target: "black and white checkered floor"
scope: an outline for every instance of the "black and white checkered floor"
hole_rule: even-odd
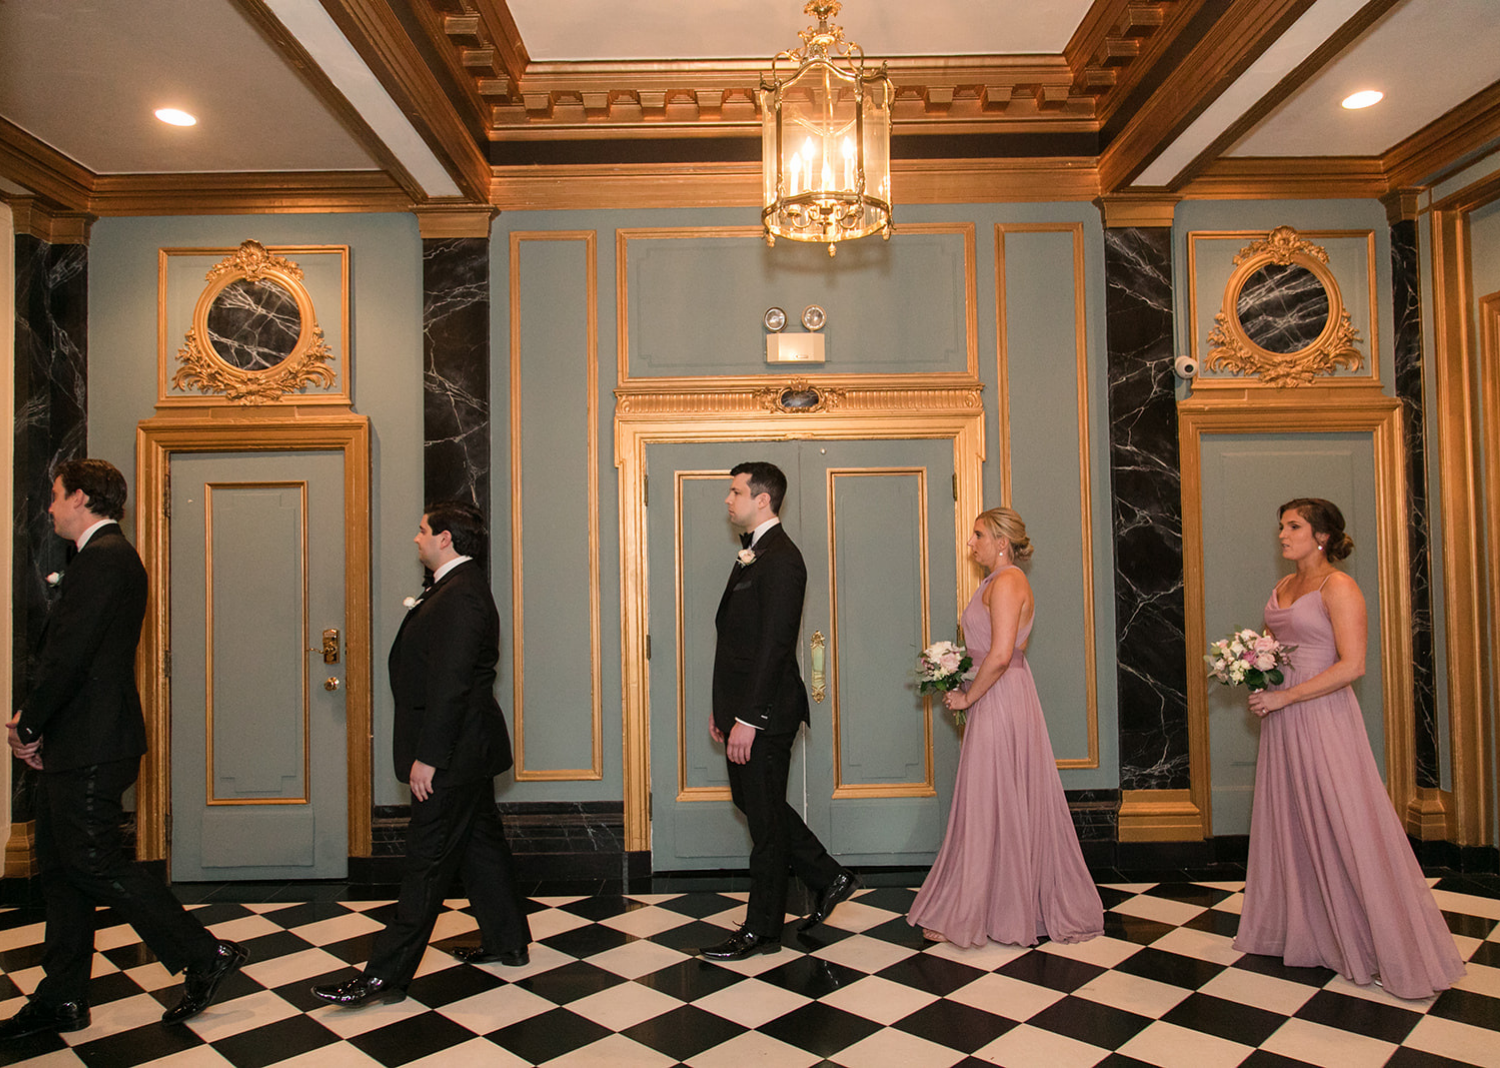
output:
[[[788,929],[783,951],[725,965],[692,956],[744,916],[744,893],[708,891],[533,897],[531,964],[521,969],[463,965],[431,948],[405,1002],[350,1010],[321,1005],[308,995],[310,984],[344,976],[364,960],[389,902],[206,903],[198,914],[218,935],[245,943],[253,962],[227,983],[218,1004],[185,1025],[164,1028],[157,1020],[177,987],[129,928],[100,915],[88,1030],[4,1044],[0,1063],[42,1066],[300,1068],[517,1066],[641,1068],[739,1068],[744,1065],[940,1068],[994,1064],[1034,1068],[1140,1065],[1193,1068],[1226,1065],[1500,1065],[1500,898],[1493,879],[1456,876],[1431,880],[1469,969],[1458,987],[1426,1002],[1405,1002],[1320,969],[1287,969],[1278,959],[1240,955],[1232,947],[1242,882],[1181,882],[1102,884],[1107,936],[1080,945],[990,946],[969,951],[927,943],[902,920],[914,891],[894,885],[863,890],[807,937]],[[42,924],[35,910],[0,911],[0,1019],[13,1013],[40,978]],[[438,922],[438,942],[473,931],[472,919],[455,900]]]

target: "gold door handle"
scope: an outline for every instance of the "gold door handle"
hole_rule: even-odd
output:
[[[335,677],[330,677],[325,680],[323,686],[326,691],[333,692],[339,690],[341,682],[339,678]]]
[[[826,697],[825,675],[825,638],[821,631],[815,631],[811,641],[811,668],[812,696],[815,702],[822,703]]]

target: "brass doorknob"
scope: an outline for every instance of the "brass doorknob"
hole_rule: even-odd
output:
[[[339,678],[335,677],[328,677],[323,684],[325,690],[330,692],[337,691],[340,687],[341,682]]]

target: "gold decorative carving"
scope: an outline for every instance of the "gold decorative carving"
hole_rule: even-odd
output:
[[[1208,334],[1209,352],[1204,366],[1209,370],[1230,370],[1238,375],[1259,377],[1265,384],[1281,388],[1308,385],[1318,377],[1331,376],[1340,367],[1353,371],[1362,368],[1365,359],[1355,345],[1361,338],[1344,306],[1338,284],[1328,266],[1327,250],[1299,236],[1290,225],[1274,228],[1266,238],[1249,243],[1233,259],[1235,268],[1225,287],[1222,309],[1215,316],[1216,327]],[[1238,315],[1238,302],[1245,283],[1256,273],[1270,265],[1299,267],[1311,273],[1323,288],[1328,302],[1328,315],[1320,335],[1304,348],[1286,354],[1264,348],[1248,336]]]
[[[181,390],[197,389],[201,393],[220,396],[237,404],[258,405],[275,401],[287,394],[305,391],[308,386],[333,387],[338,377],[329,364],[333,356],[316,321],[312,298],[302,281],[303,271],[294,263],[269,251],[257,241],[245,240],[234,253],[210,269],[194,311],[193,324],[176,356],[181,365],[173,376],[172,387]],[[217,297],[231,284],[243,280],[272,282],[295,300],[300,318],[300,334],[291,353],[274,366],[261,370],[244,370],[226,361],[209,340],[208,316]]]
[[[845,389],[813,385],[807,378],[794,378],[784,384],[758,390],[755,395],[757,404],[769,411],[797,414],[808,414],[838,409],[845,398]],[[786,399],[789,394],[802,397],[812,396],[809,404],[787,404]]]

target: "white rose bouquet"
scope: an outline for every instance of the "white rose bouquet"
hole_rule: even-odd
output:
[[[955,642],[941,641],[929,646],[920,653],[915,674],[920,694],[946,693],[955,689],[972,676],[973,661],[963,646]],[[957,711],[954,716],[959,725],[963,725],[966,718],[964,711]]]
[[[1291,645],[1283,645],[1268,633],[1261,633],[1249,628],[1233,632],[1228,638],[1209,643],[1209,652],[1205,657],[1210,677],[1228,686],[1246,685],[1253,690],[1261,690],[1285,680],[1279,665],[1290,665],[1289,654],[1298,647]]]

